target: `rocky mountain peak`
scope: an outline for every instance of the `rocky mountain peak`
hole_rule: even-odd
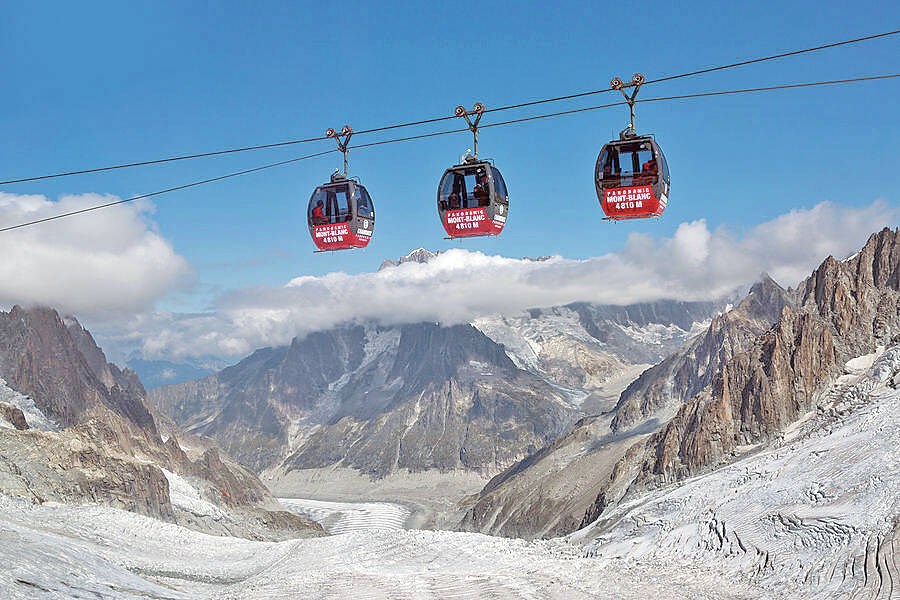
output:
[[[885,229],[871,236],[859,253],[844,261],[839,261],[829,256],[798,289],[801,295],[800,304],[803,309],[816,314],[830,323],[839,338],[842,351],[850,357],[866,353],[873,344],[887,345],[898,332],[892,310],[896,303],[896,292],[900,290],[900,230]]]
[[[747,296],[733,309],[749,318],[760,319],[773,323],[778,320],[784,307],[790,304],[789,293],[770,277],[767,273],[763,273],[758,280],[750,289]]]
[[[622,431],[649,419],[661,419],[669,416],[688,399],[711,383],[717,370],[736,354],[746,350],[754,338],[768,329],[780,318],[784,308],[790,305],[788,293],[767,275],[763,274],[744,299],[731,310],[714,316],[707,329],[678,351],[643,373],[621,393],[611,425],[612,431]]]
[[[416,263],[426,263],[442,253],[440,252],[442,251],[432,252],[424,248],[417,248],[405,256],[395,260],[388,259],[383,261],[381,265],[379,266],[378,271],[388,268],[399,266],[401,264],[413,262]]]
[[[468,365],[472,362],[481,363],[504,370],[515,371],[516,367],[503,348],[473,326],[467,324],[444,327],[437,324],[423,323],[402,327],[397,355],[392,372],[392,376],[404,378],[406,390],[419,389],[428,381],[445,380],[455,376],[460,368]]]

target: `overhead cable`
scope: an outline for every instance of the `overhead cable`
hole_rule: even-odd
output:
[[[165,189],[88,207],[59,214],[15,225],[0,228],[0,233],[85,213],[117,205],[124,204],[176,191],[182,190],[239,176],[301,161],[336,152],[336,149],[330,150],[285,160],[227,174]]]
[[[0,181],[0,185],[6,185],[94,173],[194,159],[302,144],[327,140],[327,136],[319,136],[205,152],[92,168]],[[892,36],[898,34],[900,30],[885,32],[827,44],[716,66],[646,81],[644,85],[669,81],[804,54]],[[594,90],[507,105],[486,110],[485,113],[505,111],[584,97],[613,91],[613,87]],[[360,135],[429,124],[450,120],[456,118],[451,115],[389,125],[355,131],[356,135]]]
[[[64,213],[10,226],[0,228],[0,233],[130,202],[198,186],[297,162],[339,151],[334,149],[268,164],[158,191]],[[863,77],[760,87],[708,92],[641,99],[636,101],[644,103],[668,101],[781,90],[885,80],[900,78],[900,73]],[[527,117],[484,125],[480,128],[499,127],[625,105],[624,101]],[[465,132],[467,128],[454,129],[349,146],[349,150],[366,148]]]

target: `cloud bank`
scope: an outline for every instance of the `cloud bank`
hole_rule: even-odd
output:
[[[881,200],[857,209],[823,201],[810,209],[797,209],[736,235],[725,228],[710,230],[704,219],[681,224],[670,238],[656,238],[643,234],[631,234],[622,250],[586,260],[572,260],[559,257],[539,262],[495,256],[458,249],[448,251],[425,264],[407,263],[378,272],[353,275],[342,273],[297,277],[284,286],[247,289],[220,297],[214,311],[202,315],[143,314],[124,328],[142,340],[142,351],[147,358],[173,358],[204,355],[238,357],[260,347],[290,343],[292,337],[350,322],[374,322],[386,325],[429,321],[450,324],[470,321],[481,316],[515,313],[528,308],[554,306],[580,301],[619,305],[667,299],[704,300],[720,298],[752,283],[765,271],[784,286],[796,285],[829,254],[841,259],[860,248],[870,234],[897,221],[898,211]]]
[[[66,218],[31,227],[0,233],[0,305],[23,304],[41,304],[85,316],[146,310],[158,299],[183,283],[190,273],[189,265],[156,230],[147,216],[152,210],[152,204],[145,202],[110,207],[83,217]],[[91,194],[62,196],[57,202],[40,195],[19,195],[0,193],[0,228],[116,200],[114,196]]]

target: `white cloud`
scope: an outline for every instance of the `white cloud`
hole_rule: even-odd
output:
[[[660,239],[633,233],[620,251],[583,261],[557,257],[541,262],[506,258],[458,249],[446,252],[426,264],[408,263],[379,272],[356,275],[341,273],[298,277],[285,286],[248,289],[222,296],[214,313],[182,316],[160,313],[140,316],[125,329],[141,339],[145,356],[175,358],[186,355],[240,356],[262,346],[288,344],[292,337],[352,321],[371,321],[387,324],[433,321],[448,324],[469,321],[477,317],[582,301],[610,304],[626,304],[664,299],[701,300],[718,298],[752,282],[764,271],[785,286],[797,284],[829,254],[842,258],[859,248],[871,233],[897,221],[898,211],[881,200],[857,209],[823,201],[811,209],[797,209],[736,235],[721,227],[711,231],[703,219],[681,224],[672,237]]]
[[[74,217],[47,222],[39,225],[0,233],[0,304],[45,304],[63,311],[86,316],[147,309],[156,300],[183,282],[190,273],[187,263],[157,231],[146,215],[152,211],[152,204],[145,202],[108,207],[84,217]],[[0,228],[117,200],[114,196],[91,194],[62,196],[57,202],[40,195],[19,195],[0,193]]]

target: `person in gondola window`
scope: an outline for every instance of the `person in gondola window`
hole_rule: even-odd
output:
[[[482,172],[478,176],[477,182],[473,190],[473,194],[478,203],[478,206],[483,207],[490,205],[490,191],[489,182],[486,173]]]
[[[609,187],[618,187],[619,183],[619,175],[613,171],[613,166],[611,161],[604,164],[603,170],[603,174],[602,178],[604,186]]]
[[[318,225],[325,224],[327,220],[324,214],[323,205],[323,200],[318,200],[315,207],[312,210],[312,220],[314,225]]]
[[[658,170],[657,163],[655,159],[652,158],[644,163],[643,163],[640,177],[636,179],[635,183],[639,184],[648,185],[653,184]]]

